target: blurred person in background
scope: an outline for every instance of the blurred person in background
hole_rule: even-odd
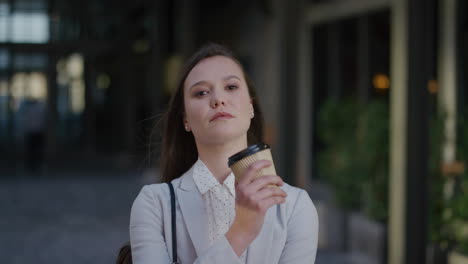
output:
[[[25,148],[26,168],[32,173],[39,174],[43,166],[45,142],[46,116],[46,106],[44,102],[34,98],[28,98],[23,103],[22,108],[22,117],[25,140]]]
[[[238,59],[224,46],[209,43],[196,52],[187,62],[181,73],[179,82],[166,113],[161,120],[163,128],[161,166],[163,182],[171,182],[175,189],[176,209],[177,250],[179,263],[315,263],[318,233],[318,219],[316,210],[306,191],[286,184],[278,175],[267,175],[253,181],[256,171],[272,165],[270,161],[262,160],[254,163],[237,183],[228,165],[228,158],[251,144],[261,142],[263,126],[262,115],[251,83]],[[132,259],[134,264],[171,263],[172,258],[171,203],[168,184],[152,184],[143,187],[132,206],[129,229]]]

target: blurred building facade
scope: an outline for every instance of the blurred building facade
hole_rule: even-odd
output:
[[[443,125],[447,135],[442,158],[447,165],[456,161],[457,135],[463,132],[456,121],[465,111],[468,99],[465,76],[468,55],[465,49],[468,39],[467,5],[464,0],[355,0],[299,0],[295,1],[261,0],[256,1],[166,0],[108,1],[0,0],[0,158],[4,167],[22,167],[25,154],[24,108],[28,100],[34,99],[46,105],[45,147],[46,161],[58,167],[65,160],[80,160],[100,156],[113,156],[118,162],[133,166],[146,162],[152,127],[168,101],[177,71],[182,61],[202,44],[212,41],[227,45],[239,54],[254,82],[265,116],[267,143],[272,144],[279,173],[290,182],[314,192],[314,185],[328,176],[320,174],[318,154],[328,147],[320,136],[319,113],[328,100],[344,101],[348,99],[362,106],[377,101],[383,102],[389,114],[388,172],[389,176],[388,263],[416,263],[425,257],[427,199],[424,190],[430,183],[428,177],[429,119],[441,111],[450,116]],[[421,223],[420,228],[408,229],[414,223]]]

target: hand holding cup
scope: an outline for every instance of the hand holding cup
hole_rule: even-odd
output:
[[[276,175],[270,152],[268,147],[267,151],[270,157],[266,160],[260,158],[265,156],[256,156],[248,162],[240,163],[238,167],[231,166],[236,178],[236,216],[230,228],[226,234],[226,236],[236,254],[240,256],[260,232],[264,222],[264,218],[268,209],[275,205],[285,203],[287,194],[280,188],[284,183],[280,177]],[[245,156],[239,160],[246,160]],[[233,165],[230,158],[229,165]],[[257,151],[253,154],[266,150]],[[253,156],[252,154],[247,156]]]

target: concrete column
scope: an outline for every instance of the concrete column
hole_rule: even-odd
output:
[[[451,163],[455,161],[456,157],[456,130],[457,108],[457,101],[456,96],[457,82],[456,31],[457,33],[456,12],[456,0],[439,0],[440,12],[439,40],[438,67],[439,88],[438,93],[438,104],[440,112],[446,114],[445,127],[445,141],[443,145],[442,158],[444,163]]]
[[[311,37],[312,33],[311,28],[307,23],[305,19],[305,4],[302,0],[298,16],[299,16],[298,35],[299,33],[297,58],[298,66],[298,74],[297,113],[298,117],[297,130],[296,165],[297,170],[295,182],[297,186],[306,189],[311,188],[310,184],[312,175],[311,164],[313,160],[312,153],[313,128],[311,112],[313,108],[312,77],[311,78],[312,72],[312,41]]]
[[[297,146],[298,142],[297,133],[298,113],[297,102],[299,81],[298,80],[298,59],[299,55],[298,48],[299,37],[298,30],[299,16],[301,5],[302,0],[294,0],[287,3],[284,7],[285,17],[283,30],[283,39],[282,43],[284,52],[282,55],[282,63],[283,67],[281,71],[284,75],[281,83],[283,87],[280,89],[281,99],[280,105],[282,110],[280,116],[281,120],[279,149],[281,154],[278,172],[281,175],[289,182],[295,185],[297,170],[296,164],[297,158]]]
[[[280,107],[282,89],[286,89],[281,84],[282,77],[280,73],[282,72],[281,55],[281,44],[282,40],[281,33],[282,13],[281,1],[273,0],[264,9],[256,8],[254,13],[249,16],[250,19],[245,24],[249,25],[249,29],[243,32],[239,50],[247,52],[252,59],[251,70],[251,77],[254,83],[256,94],[263,112],[264,122],[265,126],[264,133],[264,139],[266,143],[271,145],[275,161],[280,162],[277,150],[278,142],[278,132],[280,128],[280,124],[278,118],[282,110]]]
[[[427,43],[433,39],[434,4],[433,0],[395,0],[392,12],[392,43],[391,68],[392,72],[391,103],[391,125],[390,182],[389,257],[389,264],[404,263],[426,263],[427,214],[428,148],[429,143],[428,130],[429,123],[428,114],[428,95],[427,84],[431,77],[434,64],[432,55],[434,51],[432,45]]]
[[[399,264],[404,263],[405,249],[405,239],[406,181],[406,151],[407,139],[406,134],[407,114],[407,88],[408,70],[407,59],[408,53],[407,40],[408,42],[407,33],[408,21],[406,0],[394,0],[391,15],[391,71],[390,116],[390,145],[389,192],[389,210],[388,235],[388,264]]]
[[[432,77],[432,69],[434,65],[432,45],[428,45],[433,39],[434,5],[435,0],[408,0],[408,72],[407,107],[407,143],[406,195],[406,205],[405,260],[405,264],[420,263],[426,263],[426,250],[428,221],[427,217],[428,207],[428,181],[429,119],[428,103],[429,97],[428,82]]]

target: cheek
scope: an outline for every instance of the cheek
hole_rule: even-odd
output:
[[[191,125],[194,125],[194,121],[197,121],[203,118],[204,113],[203,111],[203,107],[201,102],[199,102],[192,100],[187,100],[185,103],[185,108],[186,118],[188,122],[192,122],[193,124]]]
[[[237,105],[239,109],[238,109],[243,115],[247,115],[250,116],[251,112],[251,98],[248,95],[237,98],[236,106]]]

